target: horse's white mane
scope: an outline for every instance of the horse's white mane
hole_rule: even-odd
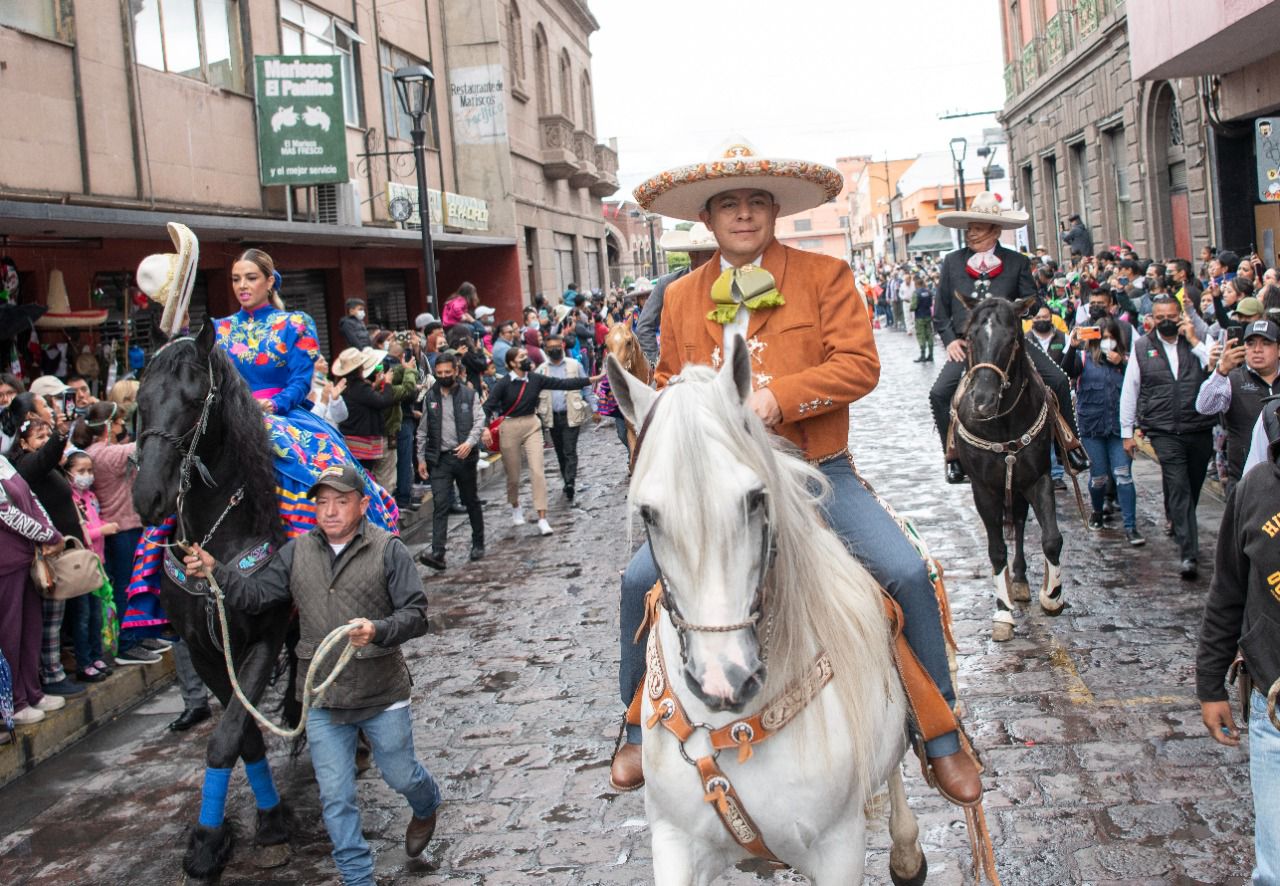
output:
[[[767,491],[769,519],[776,532],[777,554],[765,604],[774,621],[769,643],[767,683],[759,698],[766,702],[810,669],[818,650],[826,650],[835,671],[832,685],[847,715],[846,734],[829,737],[852,747],[862,786],[873,792],[874,749],[883,744],[882,729],[899,729],[901,724],[881,722],[893,678],[890,643],[878,585],[824,522],[817,501],[830,490],[823,475],[800,458],[788,442],[769,433],[709,367],[689,366],[673,381],[658,406],[636,464],[631,489],[643,489],[647,476],[661,475],[664,487],[673,491],[670,510],[681,523],[668,536],[679,557],[738,556],[730,539],[708,539],[708,534],[710,520],[718,509],[740,509],[740,502],[717,497],[716,479],[726,451],[758,476]],[[815,704],[790,728],[822,728]]]

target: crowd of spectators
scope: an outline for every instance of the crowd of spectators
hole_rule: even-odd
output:
[[[605,336],[612,324],[636,321],[636,299],[617,289],[607,294],[580,291],[573,285],[554,306],[540,296],[518,317],[498,318],[473,285],[465,283],[442,305],[442,318],[420,313],[411,329],[387,329],[368,322],[365,300],[351,297],[337,326],[347,347],[316,361],[310,399],[312,412],[341,431],[353,454],[405,512],[418,511],[429,491],[433,502],[433,543],[419,560],[434,569],[445,569],[445,537],[450,514],[466,514],[472,529],[471,560],[484,556],[483,517],[477,495],[477,471],[488,467],[488,425],[507,412],[500,448],[511,455],[506,466],[514,525],[524,523],[519,505],[520,452],[528,465],[540,533],[550,534],[543,449],[555,449],[565,496],[571,503],[577,488],[577,431],[596,411]],[[41,367],[15,363],[0,378],[0,648],[12,674],[15,723],[33,724],[123,666],[157,663],[179,641],[175,636],[138,636],[121,628],[134,559],[143,528],[131,500],[138,377],[127,376],[103,392],[92,378],[41,374]],[[56,556],[70,538],[97,554],[103,568],[100,589],[64,602],[41,596],[29,574],[36,555]],[[188,709],[172,726],[184,730],[209,715],[198,676],[181,675]],[[502,398],[530,387],[512,412]],[[180,644],[174,659],[180,670],[191,668]]]

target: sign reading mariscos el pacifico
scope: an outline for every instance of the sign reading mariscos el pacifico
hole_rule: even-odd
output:
[[[309,185],[344,182],[349,179],[340,63],[337,56],[255,56],[260,179],[263,185]]]

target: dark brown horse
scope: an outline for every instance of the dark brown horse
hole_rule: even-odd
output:
[[[969,366],[952,402],[956,454],[971,482],[975,506],[985,527],[995,586],[996,610],[993,616],[993,640],[1005,641],[1013,638],[1013,603],[1030,601],[1024,548],[1025,522],[1029,505],[1036,512],[1046,564],[1039,600],[1044,613],[1057,616],[1065,605],[1060,561],[1062,547],[1050,472],[1050,457],[1056,401],[1040,378],[1028,355],[1020,319],[1035,299],[1016,302],[994,296],[980,300],[956,294],[970,310],[966,333]],[[1015,537],[1015,556],[1010,573],[1003,529],[1011,521]]]

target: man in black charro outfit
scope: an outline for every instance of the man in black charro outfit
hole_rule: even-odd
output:
[[[958,295],[981,297],[994,296],[1016,301],[1037,294],[1028,257],[999,244],[1000,230],[1022,227],[1028,220],[1027,213],[1003,210],[997,198],[988,191],[976,196],[967,210],[940,213],[937,220],[941,225],[965,230],[966,246],[947,254],[942,264],[934,307],[934,324],[947,352],[947,358],[930,392],[930,402],[945,454],[948,449],[951,401],[967,368],[967,344],[964,333],[969,311]],[[1058,401],[1060,412],[1069,424],[1077,443],[1066,454],[1066,462],[1077,472],[1088,468],[1088,459],[1078,441],[1078,433],[1067,376],[1041,348],[1033,347],[1026,350],[1037,370]],[[946,477],[948,483],[962,483],[966,476],[957,460],[947,460]]]

